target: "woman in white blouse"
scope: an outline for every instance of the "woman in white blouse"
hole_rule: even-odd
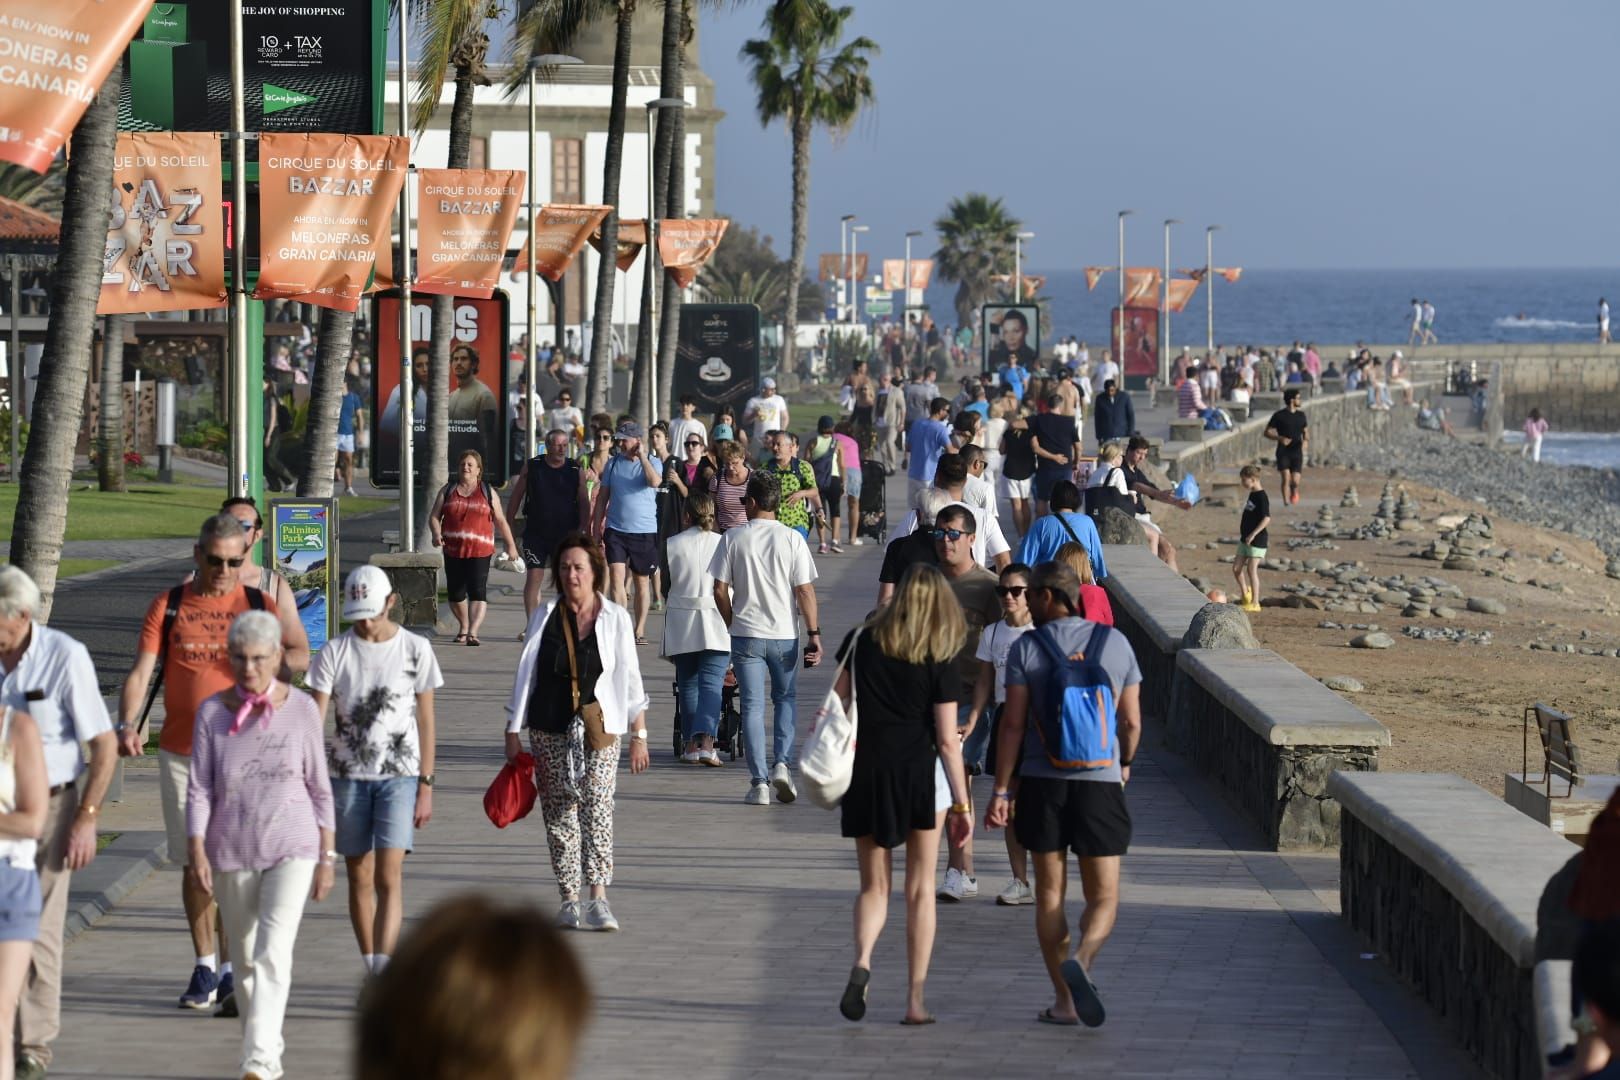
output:
[[[716,530],[714,501],[708,494],[697,490],[687,500],[684,512],[688,528],[670,539],[666,546],[670,580],[662,654],[675,665],[684,749],[683,762],[720,768],[721,761],[713,743],[721,709],[723,683],[730,656],[730,636],[713,597],[714,578],[707,572],[721,537]]]

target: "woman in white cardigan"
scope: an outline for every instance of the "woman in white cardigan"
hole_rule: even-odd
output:
[[[685,741],[683,762],[719,768],[722,764],[714,745],[722,701],[722,688],[730,656],[730,635],[713,597],[714,578],[707,571],[719,542],[713,499],[705,492],[695,492],[686,499],[685,518],[688,528],[668,540],[666,550],[670,579],[662,654],[675,665],[682,732]]]
[[[649,765],[645,712],[649,702],[643,688],[631,618],[624,608],[604,598],[607,570],[601,548],[584,532],[566,535],[555,551],[552,570],[558,599],[534,613],[529,624],[507,713],[505,752],[510,762],[522,751],[521,731],[528,729],[552,864],[562,899],[556,922],[563,928],[614,931],[620,929],[605,896],[613,871],[613,819],[620,737],[629,733],[631,772],[642,773]],[[588,886],[589,897],[581,908],[581,886]]]

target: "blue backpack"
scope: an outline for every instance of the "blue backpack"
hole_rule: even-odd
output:
[[[1084,651],[1065,657],[1052,634],[1043,627],[1030,635],[1053,661],[1046,678],[1045,708],[1033,721],[1048,762],[1057,770],[1084,771],[1107,768],[1117,761],[1116,706],[1111,680],[1098,659],[1109,628],[1100,624],[1095,625]]]

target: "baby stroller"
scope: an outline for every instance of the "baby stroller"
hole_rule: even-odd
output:
[[[871,538],[880,544],[885,543],[887,531],[886,504],[886,490],[887,470],[881,462],[873,460],[862,460],[862,488],[859,500],[859,522],[858,535]]]
[[[715,736],[715,748],[717,752],[727,754],[729,760],[736,761],[743,756],[742,725],[740,711],[737,706],[738,688],[733,671],[728,670],[723,683],[720,719]],[[675,701],[673,737],[673,749],[678,759],[685,750],[678,683],[673,685]]]

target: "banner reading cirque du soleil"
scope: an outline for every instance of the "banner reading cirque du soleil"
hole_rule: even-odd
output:
[[[146,17],[154,0],[0,0],[0,161],[15,163],[40,174],[45,172]]]
[[[114,179],[101,287],[97,307],[98,315],[216,308],[226,305],[224,227],[220,216],[222,179],[219,135],[211,132],[163,133],[122,133],[118,136],[114,162]]]
[[[497,285],[506,249],[522,201],[526,174],[521,170],[419,169],[418,235],[418,279],[413,288],[420,293],[491,297]]]
[[[694,282],[701,268],[713,254],[730,224],[729,219],[690,220],[680,219],[668,219],[659,221],[657,228],[658,253],[666,269],[680,288],[687,288]]]
[[[542,206],[529,240],[519,254],[513,268],[513,276],[522,276],[528,273],[531,257],[529,244],[536,239],[534,261],[540,275],[553,282],[559,281],[590,236],[603,222],[613,208],[603,205],[550,204]]]
[[[407,174],[408,140],[402,137],[268,132],[260,136],[260,276],[254,295],[257,299],[288,298],[338,310],[355,311],[363,294],[392,285],[391,218]]]

